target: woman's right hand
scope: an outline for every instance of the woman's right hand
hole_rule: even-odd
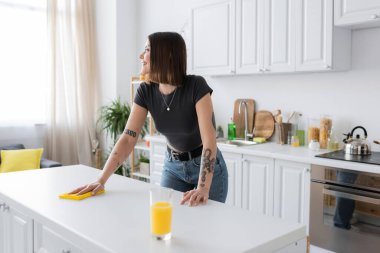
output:
[[[96,195],[96,194],[99,190],[103,190],[104,188],[104,184],[99,181],[95,181],[95,182],[82,186],[78,188],[77,188],[69,193],[70,194],[75,194],[80,195],[84,194],[88,192],[92,192],[92,195]]]

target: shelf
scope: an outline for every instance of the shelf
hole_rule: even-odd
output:
[[[142,177],[140,178],[150,179],[150,176],[145,174],[143,174],[139,172],[135,172],[134,171],[133,176]]]
[[[146,146],[146,145],[145,141],[140,141],[142,142],[137,142],[134,148],[140,150],[148,151],[149,153],[150,149],[150,148]]]

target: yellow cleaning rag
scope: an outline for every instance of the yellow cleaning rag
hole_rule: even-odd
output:
[[[87,192],[87,193],[79,195],[75,194],[69,194],[67,193],[59,195],[59,198],[65,199],[76,200],[80,200],[93,196],[92,193],[93,192]],[[101,194],[105,192],[105,190],[104,189],[99,191],[95,194],[97,195]]]

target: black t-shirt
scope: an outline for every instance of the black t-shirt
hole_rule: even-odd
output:
[[[191,151],[193,150],[202,144],[196,110],[195,106],[198,101],[208,93],[212,94],[213,90],[208,85],[202,76],[188,75],[181,86],[177,87],[176,91],[168,95],[163,95],[159,90],[159,85],[156,83],[147,84],[142,82],[138,88],[133,102],[147,109],[153,118],[155,123],[156,129],[166,137],[169,144],[178,151]],[[170,103],[170,111],[167,111],[167,107]],[[164,98],[167,104],[163,101]]]

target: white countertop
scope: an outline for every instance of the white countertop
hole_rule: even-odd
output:
[[[380,173],[380,166],[378,165],[367,164],[355,162],[351,162],[324,158],[315,157],[315,155],[330,152],[326,149],[322,149],[318,151],[313,151],[305,147],[292,147],[289,145],[282,145],[271,142],[256,145],[241,147],[229,147],[218,143],[218,148],[223,152],[231,152],[250,155],[254,155],[258,156],[292,161],[297,162],[326,166],[334,167],[353,170],[369,172],[376,173]],[[165,143],[165,136],[148,136],[149,140],[158,142]]]
[[[85,248],[90,244],[97,246],[91,248],[91,252],[181,252],[272,252],[307,236],[305,226],[270,217],[258,215],[251,212],[212,201],[205,206],[191,207],[178,205],[181,194],[176,192],[173,214],[173,238],[167,242],[154,240],[150,235],[149,224],[149,189],[156,186],[117,175],[113,175],[107,183],[105,194],[80,201],[72,201],[58,198],[58,195],[79,186],[92,181],[98,176],[99,170],[81,165],[0,174],[0,196],[12,206],[28,210],[28,214],[34,219],[44,224],[57,224],[66,230],[75,234],[71,240]],[[87,243],[78,243],[86,237]]]

